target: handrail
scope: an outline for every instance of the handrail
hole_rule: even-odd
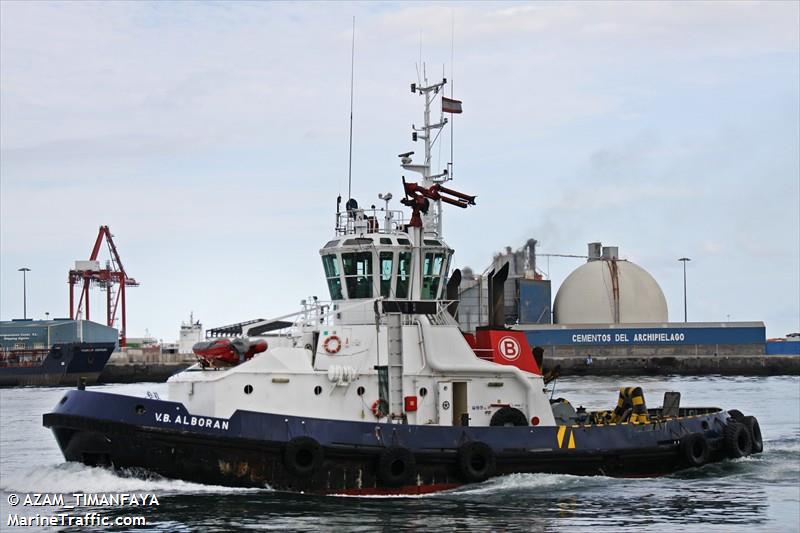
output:
[[[372,233],[390,233],[402,230],[407,223],[403,216],[403,211],[399,210],[390,210],[373,208],[371,209],[358,209],[348,210],[337,213],[336,224],[336,235],[352,235]]]
[[[341,305],[328,301],[316,301],[312,304],[296,312],[249,324],[242,331],[243,335],[248,335],[250,330],[270,323],[287,319],[296,318],[291,327],[298,328],[313,324],[323,324],[334,315],[359,307],[374,306],[375,302],[382,301],[387,298],[380,297],[369,299],[361,299],[346,305]],[[437,302],[437,312],[433,315],[428,315],[431,322],[437,326],[458,326],[458,322],[447,312],[448,306],[455,300],[431,300]],[[313,322],[308,322],[310,317]]]

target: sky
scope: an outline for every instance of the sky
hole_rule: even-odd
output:
[[[410,140],[410,124],[422,122],[421,98],[410,92],[421,57],[430,80],[448,77],[465,111],[454,119],[454,188],[477,196],[477,206],[464,210],[445,207],[444,238],[456,251],[454,265],[483,271],[497,251],[537,238],[539,253],[584,254],[589,241],[619,246],[621,255],[651,272],[667,297],[670,321],[683,321],[683,272],[679,257],[687,257],[687,304],[689,321],[765,321],[769,338],[800,330],[800,2],[281,3],[277,2],[3,2],[0,11],[0,320],[23,316],[22,267],[27,267],[27,316],[36,318],[69,316],[67,273],[76,260],[88,259],[99,225],[110,225],[126,271],[142,284],[128,291],[128,335],[177,340],[179,326],[193,312],[206,328],[294,312],[303,298],[326,295],[318,249],[332,237],[336,197],[347,193],[352,16],[355,34],[352,188],[361,205],[378,204],[377,193],[400,195],[402,171],[396,154],[423,148]],[[583,260],[553,258],[539,261],[556,288]],[[450,133],[444,133],[432,161],[441,168],[449,158]],[[91,303],[94,319],[103,320],[104,295],[95,289]]]

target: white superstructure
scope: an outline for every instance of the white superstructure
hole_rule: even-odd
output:
[[[442,238],[441,202],[461,207],[474,204],[474,198],[443,187],[449,173],[430,173],[431,133],[448,122],[443,118],[436,124],[430,124],[431,104],[444,85],[445,81],[425,87],[411,86],[425,97],[424,126],[413,129],[425,143],[424,164],[412,165],[410,153],[400,155],[402,168],[422,174],[421,183],[405,183],[402,204],[412,208],[413,216],[407,221],[401,211],[389,210],[390,195],[379,196],[386,202],[384,209],[362,209],[351,199],[339,214],[334,236],[320,250],[330,301],[307,300],[299,313],[244,326],[243,336],[254,336],[269,331],[267,350],[240,364],[226,368],[204,368],[199,364],[169,379],[170,398],[183,404],[191,414],[229,418],[236,409],[341,420],[379,420],[415,424],[487,426],[499,408],[507,406],[520,410],[535,425],[555,425],[541,374],[525,371],[515,365],[532,354],[523,352],[519,342],[504,336],[493,349],[477,349],[465,336],[452,316],[446,288],[453,251]],[[503,348],[507,362],[487,361],[487,353]],[[269,326],[290,320],[293,326],[275,331]]]
[[[194,320],[192,312],[188,323],[184,322],[182,323],[179,334],[178,353],[185,354],[192,354],[192,347],[197,343],[203,341],[203,328],[201,322]]]

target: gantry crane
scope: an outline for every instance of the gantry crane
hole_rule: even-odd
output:
[[[114,327],[117,310],[121,308],[120,347],[126,346],[126,302],[125,291],[126,287],[134,287],[140,284],[134,279],[129,277],[125,271],[108,226],[100,226],[96,240],[88,261],[76,261],[76,268],[69,271],[70,300],[70,320],[80,317],[90,320],[89,290],[91,285],[97,285],[106,291],[107,314],[107,326]],[[105,268],[101,268],[97,258],[104,239],[109,249],[110,260],[106,264]],[[74,296],[74,285],[83,282],[79,298],[76,307]],[[85,312],[82,312],[85,304]]]

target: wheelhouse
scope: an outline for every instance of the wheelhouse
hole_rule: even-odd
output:
[[[415,246],[408,234],[402,232],[382,233],[377,232],[359,235],[345,235],[329,242],[320,251],[330,296],[333,301],[381,298],[403,300],[412,299],[415,269],[419,269],[421,282],[420,298],[426,300],[443,299],[447,275],[453,251],[441,238],[426,237],[419,246]],[[415,254],[415,247],[419,253]]]

